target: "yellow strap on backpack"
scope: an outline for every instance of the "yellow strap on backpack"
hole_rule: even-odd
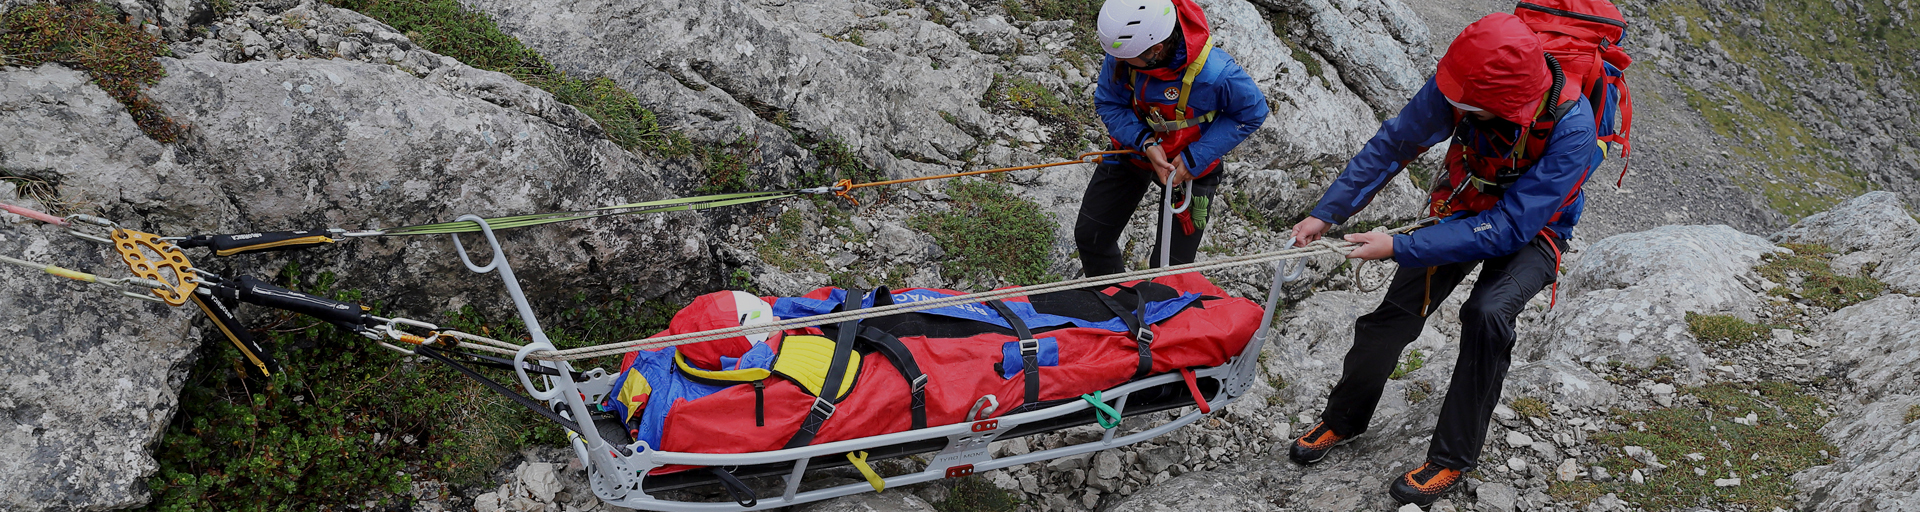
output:
[[[676,351],[674,358],[675,363],[679,370],[695,379],[733,383],[748,383],[763,380],[770,376],[769,370],[759,368],[748,368],[718,371],[702,369],[687,363],[683,355]]]
[[[815,335],[788,335],[781,340],[780,350],[772,366],[773,372],[796,382],[814,396],[822,396],[822,389],[832,361],[835,342],[828,338]],[[862,363],[861,354],[850,351],[846,371],[840,383],[840,388],[835,400],[846,395],[850,390]]]

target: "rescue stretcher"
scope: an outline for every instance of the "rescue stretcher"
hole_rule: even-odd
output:
[[[555,349],[541,330],[503,252],[484,220],[470,216],[461,219],[479,222],[493,258],[486,266],[475,265],[455,234],[455,243],[464,264],[475,273],[498,273],[532,339],[511,360],[519,386],[532,398],[544,403],[567,428],[571,447],[586,469],[593,493],[607,504],[646,510],[677,511],[726,511],[771,509],[1038,462],[1139,443],[1164,435],[1238,401],[1259,377],[1258,358],[1284,284],[1304,272],[1304,260],[1275,261],[1272,284],[1257,326],[1239,351],[1217,365],[1148,375],[1072,400],[1051,400],[1003,410],[969,411],[966,421],[869,436],[748,453],[707,453],[663,450],[635,439],[619,419],[600,406],[616,393],[619,375],[597,368],[578,372],[569,362],[532,359],[531,354]],[[1105,430],[1098,440],[996,458],[989,446],[994,442],[1084,425],[1097,425]],[[869,481],[802,490],[808,470],[856,465]],[[868,462],[932,453],[920,470],[884,477],[869,469]],[[662,496],[670,491],[720,484],[734,501],[682,501]],[[1170,419],[1149,423],[1141,430],[1124,433],[1119,419],[1190,407],[1195,408]],[[743,480],[768,477],[784,479],[777,495],[761,496]],[[823,398],[814,404],[831,416],[834,405]],[[1169,228],[1174,208],[1165,208],[1160,222]],[[836,377],[828,377],[825,389],[835,389]],[[1023,331],[1023,347],[1035,337]],[[815,409],[807,417],[824,419]]]

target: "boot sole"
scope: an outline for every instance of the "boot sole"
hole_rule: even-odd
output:
[[[1327,455],[1331,453],[1333,449],[1352,442],[1354,438],[1346,438],[1338,441],[1332,446],[1320,454],[1320,456],[1313,459],[1304,461],[1294,457],[1290,454],[1289,459],[1293,462],[1300,465],[1310,465],[1315,464],[1325,459]]]

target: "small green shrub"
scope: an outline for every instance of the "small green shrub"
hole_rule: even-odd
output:
[[[0,65],[35,66],[50,62],[64,64],[86,72],[94,83],[123,106],[146,135],[157,142],[170,143],[179,139],[184,129],[142,91],[145,86],[156,84],[166,73],[156,58],[170,53],[164,41],[120,20],[121,14],[112,7],[96,2],[75,3],[36,3],[13,8],[0,18]]]
[[[1693,312],[1685,312],[1685,319],[1690,332],[1701,342],[1713,343],[1725,347],[1731,348],[1766,339],[1770,334],[1771,326],[1754,324],[1730,315],[1704,315]]]
[[[1909,407],[1905,414],[1903,421],[1903,423],[1912,423],[1920,419],[1920,403]]]
[[[752,139],[742,136],[731,143],[720,146],[703,146],[701,153],[707,181],[697,188],[697,192],[704,194],[716,194],[748,191],[750,186],[751,166],[759,160],[759,144],[757,138]]]
[[[947,211],[917,214],[910,221],[910,226],[932,235],[948,255],[942,263],[946,277],[957,279],[992,274],[1018,286],[1051,281],[1055,277],[1047,272],[1055,239],[1055,223],[1032,202],[1015,196],[1007,186],[984,181],[962,180],[950,186],[954,207]]]
[[[269,379],[243,373],[240,353],[224,340],[210,340],[188,376],[178,411],[154,450],[160,472],[147,483],[154,495],[149,511],[346,509],[372,502],[386,508],[406,508],[412,479],[418,477],[474,485],[521,446],[565,444],[561,428],[435,362],[413,360],[380,349],[369,340],[306,317],[277,314],[263,327],[250,330],[283,365],[282,371]],[[658,301],[635,301],[624,293],[610,299],[589,301],[583,294],[548,319],[551,339],[563,348],[638,338],[659,331],[676,308]],[[494,322],[470,308],[449,314],[445,327],[523,343],[527,334],[517,321]],[[305,276],[291,264],[281,274],[283,286],[354,302],[366,300],[358,291],[334,291],[332,274]],[[583,367],[614,362],[608,360],[578,362]],[[242,315],[257,314],[258,308],[243,308]]]
[[[1399,379],[1412,372],[1424,367],[1425,362],[1424,358],[1425,354],[1420,349],[1415,349],[1408,352],[1403,360],[1390,375],[1390,379]]]
[[[996,487],[983,477],[976,475],[962,478],[956,482],[945,500],[931,504],[938,512],[999,512],[1016,510],[1022,502],[1021,496]]]
[[[983,107],[1030,116],[1052,127],[1051,136],[1041,152],[1068,157],[1072,156],[1087,143],[1081,135],[1085,128],[1099,125],[1098,120],[1091,107],[1073,104],[1063,100],[1045,87],[1029,78],[996,74],[982,103]]]

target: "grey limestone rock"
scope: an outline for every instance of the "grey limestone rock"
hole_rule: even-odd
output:
[[[1842,368],[1851,367],[1844,382],[1863,401],[1875,400],[1885,394],[1920,394],[1920,380],[1913,370],[1920,367],[1920,297],[1890,294],[1839,310],[1825,319],[1823,336],[1830,341],[1824,346],[1827,358],[1840,364]]]
[[[99,285],[86,285],[12,266],[0,270],[0,395],[0,510],[112,509],[141,505],[148,497],[142,479],[158,469],[144,447],[161,432],[177,407],[177,394],[198,339],[189,337],[192,315],[158,304],[122,297]],[[111,203],[122,208],[162,207],[176,188],[204,184],[175,163],[172,150],[147,139],[113,100],[91,85],[85,75],[53,64],[34,69],[0,69],[0,133],[0,167],[47,179],[59,176],[98,178],[91,193],[65,193],[55,201]],[[0,255],[111,276],[126,276],[125,266],[106,247],[66,235],[63,231],[7,214],[0,214]],[[197,212],[218,215],[222,209],[191,204],[212,199],[193,190],[181,190],[182,214]],[[0,194],[0,201],[45,210],[51,207],[14,189]],[[153,174],[129,173],[126,169],[151,169]]]
[[[1136,510],[1146,512],[1166,512],[1208,510],[1221,511],[1231,510],[1251,512],[1281,510],[1272,504],[1259,482],[1242,474],[1208,471],[1186,474],[1147,488],[1113,505],[1112,510]]]
[[[1616,360],[1645,368],[1663,355],[1696,372],[1708,365],[1707,357],[1686,329],[1684,313],[1727,314],[1750,318],[1764,299],[1741,282],[1763,254],[1784,251],[1759,237],[1742,233],[1725,226],[1668,226],[1610,237],[1587,247],[1564,275],[1559,304],[1549,313],[1537,336],[1522,335],[1515,352],[1531,360],[1555,359],[1583,364]]]
[[[1870,510],[1910,512],[1920,510],[1920,479],[1915,478],[1912,468],[1920,464],[1920,423],[1906,420],[1915,406],[1920,408],[1920,394],[1884,395],[1878,401],[1862,406],[1831,421],[1820,432],[1839,446],[1841,455],[1833,464],[1815,467],[1796,474],[1792,477],[1810,497],[1810,511],[1847,511]]]

